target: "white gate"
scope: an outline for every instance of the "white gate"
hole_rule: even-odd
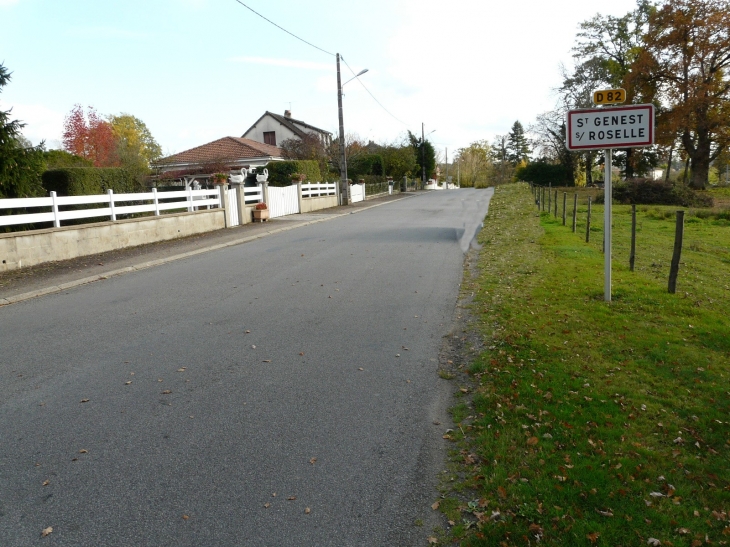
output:
[[[268,192],[270,216],[271,218],[300,213],[299,209],[298,190],[296,185],[292,185],[287,187],[268,187]]]
[[[365,184],[353,184],[349,186],[350,194],[350,202],[353,203],[363,201],[365,198]]]

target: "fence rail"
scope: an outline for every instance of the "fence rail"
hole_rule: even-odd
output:
[[[332,196],[336,195],[336,191],[337,183],[307,183],[302,185],[302,198],[328,196]]]
[[[52,222],[55,227],[60,227],[62,221],[90,218],[107,217],[112,221],[116,221],[118,215],[145,213],[160,215],[162,211],[176,209],[186,209],[191,212],[202,206],[221,206],[220,188],[209,190],[192,190],[165,192],[159,192],[153,188],[151,192],[141,193],[116,194],[110,189],[107,194],[80,196],[58,196],[55,192],[51,192],[49,197],[37,198],[22,198],[0,199],[0,226],[9,226]],[[62,210],[61,207],[99,204],[103,206],[82,209]],[[34,208],[48,208],[52,210],[33,213],[21,212],[13,215],[14,211]],[[140,204],[122,205],[130,202],[149,202]]]

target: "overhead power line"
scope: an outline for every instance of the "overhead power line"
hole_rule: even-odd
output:
[[[279,25],[258,12],[246,4],[241,0],[234,0],[239,4],[249,10],[256,15],[298,40],[328,55],[335,56],[335,54],[323,49],[300,37]],[[410,125],[398,118],[394,115],[376,98],[359,78],[357,78],[360,84],[377,104],[387,113],[397,121],[406,126]],[[342,56],[339,56],[355,77],[357,76],[355,73]]]
[[[286,33],[306,44],[322,52],[335,57],[335,54],[325,50],[298,36],[277,24],[261,14],[256,11],[246,4],[240,0],[234,0],[255,14]]]
[[[401,120],[391,113],[388,109],[383,106],[364,84],[360,78],[356,78],[362,86],[377,104],[387,113],[396,120],[406,126],[410,125]],[[341,59],[352,73],[354,77],[356,74],[343,57],[340,55]]]

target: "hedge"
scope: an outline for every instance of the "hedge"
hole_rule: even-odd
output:
[[[515,172],[516,179],[544,186],[551,184],[554,186],[572,186],[575,184],[572,176],[563,165],[540,162],[532,162],[523,167],[517,168]]]
[[[305,182],[313,183],[322,181],[322,176],[320,171],[318,162],[314,160],[288,160],[284,161],[269,162],[266,166],[269,174],[268,181],[271,186],[287,186],[292,184],[292,174],[298,173],[306,176]]]
[[[139,191],[141,187],[133,174],[121,168],[74,167],[70,168],[48,170],[41,175],[44,188],[48,191],[54,191],[59,195],[65,196],[88,195],[96,195],[106,193],[110,188],[116,193],[129,193]]]
[[[697,192],[687,186],[681,184],[673,185],[663,181],[644,178],[637,178],[622,182],[614,185],[612,197],[614,202],[621,204],[654,205],[673,205],[687,207],[712,207],[713,201],[711,197]],[[596,203],[603,203],[605,197],[601,194],[596,197]]]

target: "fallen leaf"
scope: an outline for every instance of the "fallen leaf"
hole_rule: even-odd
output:
[[[42,483],[42,486],[46,486],[50,484],[50,480],[47,480]]]
[[[48,527],[44,529],[43,529],[41,533],[41,537],[45,537],[52,533],[53,532],[53,528],[52,527]]]
[[[171,394],[172,392],[172,391],[168,389],[169,390],[164,390],[160,393],[163,394]]]
[[[676,531],[681,535],[686,535],[691,533],[689,529],[685,528],[680,528]]]
[[[286,500],[293,501],[297,499],[296,496],[289,496]]]
[[[614,516],[611,510],[604,511],[596,509],[596,512],[601,515],[605,517],[612,517]]]
[[[264,504],[265,509],[266,508],[268,508],[272,505],[271,504],[267,502],[267,503]]]
[[[261,362],[268,363],[273,362],[269,359],[266,360],[264,360]]]
[[[256,345],[252,345],[251,347],[252,349],[256,349]]]
[[[90,402],[89,401],[89,399],[83,399],[79,402],[82,403]]]
[[[358,368],[359,371],[363,371],[364,369],[361,367]]]
[[[314,465],[316,463],[317,459],[316,457],[312,457],[309,461],[310,464]]]
[[[304,352],[300,352],[299,355],[302,356],[304,355]]]
[[[498,490],[498,494],[500,498],[506,498],[507,494],[505,487],[499,486],[497,490]]]
[[[600,534],[596,532],[594,532],[586,535],[587,539],[589,539],[592,544],[595,544],[600,536]]]
[[[433,536],[429,536],[427,539],[428,543],[431,544],[436,544],[438,543],[438,539],[437,538]]]
[[[177,372],[183,372],[187,369],[184,367],[177,369]]]
[[[527,443],[529,446],[533,446],[537,444],[538,444],[539,440],[538,438],[533,436],[534,437],[530,437],[527,441]]]
[[[133,382],[132,381],[129,381],[125,382],[125,385],[129,385]]]
[[[250,330],[246,330],[245,333],[250,333],[251,331]]]
[[[304,511],[305,514],[310,514],[311,510],[309,507],[306,507]]]
[[[661,546],[661,541],[655,538],[650,538],[647,540],[647,544],[652,547],[657,547]]]
[[[183,520],[188,520],[189,518],[189,516],[184,514],[183,517],[182,515]]]
[[[80,454],[84,454],[88,453],[88,450],[84,449],[80,449],[79,452]]]
[[[437,501],[431,505],[432,510],[437,510],[439,507],[441,502]]]

